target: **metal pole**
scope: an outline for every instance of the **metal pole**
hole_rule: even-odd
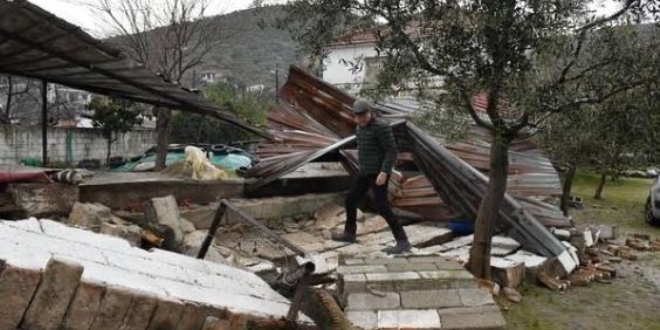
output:
[[[46,166],[48,162],[47,143],[48,114],[47,89],[48,85],[47,81],[43,80],[42,83],[42,143],[42,166]]]
[[[217,230],[223,217],[226,212],[227,208],[222,200],[216,212],[211,226],[208,231],[204,241],[201,246],[197,256],[198,259],[204,259]]]

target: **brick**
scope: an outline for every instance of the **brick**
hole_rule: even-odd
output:
[[[378,311],[378,329],[437,329],[441,328],[441,323],[439,315],[436,310],[389,310],[385,311]]]
[[[337,269],[337,273],[342,274],[368,273],[385,273],[389,270],[383,265],[355,265],[353,266],[339,266]]]
[[[401,305],[399,293],[391,292],[384,292],[384,296],[381,296],[370,293],[352,293],[348,295],[348,301],[346,310],[356,311],[390,309],[398,309]]]
[[[399,264],[390,264],[386,265],[387,270],[391,272],[396,272],[417,271],[434,271],[438,270],[435,265],[436,264],[430,263],[403,263]]]
[[[37,289],[33,299],[25,315],[24,321],[20,328],[35,330],[54,330],[59,329],[67,309],[74,295],[82,274],[83,268],[80,264],[53,258],[48,263],[44,271],[41,283]]]
[[[113,285],[108,285],[100,305],[99,310],[94,319],[91,329],[97,330],[114,330],[118,329],[125,317],[132,298],[132,292],[128,289]]]
[[[206,313],[205,306],[188,302],[186,302],[185,307],[180,320],[176,329],[178,330],[182,330],[201,329],[205,322],[206,317]]]
[[[414,272],[402,272],[398,273],[375,273],[365,274],[368,282],[379,282],[383,281],[387,282],[411,280],[415,280],[421,278],[418,274]]]
[[[17,267],[10,264],[5,264],[2,268],[0,275],[0,307],[0,330],[16,330],[39,284],[41,277],[41,272],[37,269],[33,269]]]
[[[63,324],[63,329],[68,330],[89,330],[92,325],[101,305],[102,298],[105,291],[105,287],[102,283],[83,281],[78,287],[71,303],[68,308]]]
[[[346,316],[354,326],[367,330],[377,329],[378,325],[378,316],[376,311],[347,311]]]
[[[454,289],[450,289],[446,290],[433,290],[413,291],[401,292],[401,299],[402,307],[408,309],[425,309],[434,308],[432,309],[455,307],[461,307],[462,303],[458,291]]]
[[[491,305],[495,304],[494,300],[492,296],[487,289],[459,289],[459,296],[460,294],[462,304],[467,307],[473,307],[478,306]]]
[[[150,320],[154,312],[158,302],[157,298],[153,295],[143,292],[134,292],[124,319],[122,324],[119,330],[143,330],[147,329]]]
[[[181,318],[184,308],[184,304],[178,300],[170,298],[160,297],[159,301],[151,321],[147,330],[153,330],[176,329],[177,326]]]

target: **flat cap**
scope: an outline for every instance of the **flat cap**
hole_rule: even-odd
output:
[[[368,111],[372,109],[371,105],[367,100],[363,99],[356,99],[353,105],[353,112],[356,114],[360,114]]]

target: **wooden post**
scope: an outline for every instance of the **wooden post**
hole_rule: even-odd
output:
[[[48,111],[47,92],[48,82],[44,80],[42,82],[42,86],[41,90],[42,94],[42,166],[46,167],[48,162],[47,139],[48,117]]]
[[[226,213],[227,207],[223,200],[221,202],[216,212],[211,226],[208,231],[204,241],[201,246],[197,257],[199,259],[204,259],[217,230],[224,215]]]

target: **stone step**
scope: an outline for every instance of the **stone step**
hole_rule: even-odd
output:
[[[430,257],[410,256],[406,257],[375,259],[371,260],[359,259],[347,259],[338,268],[340,293],[346,296],[350,293],[366,292],[370,290],[389,291],[397,293],[414,290],[468,289],[476,287],[476,283],[472,275],[468,272],[457,262],[447,260],[441,257]]]
[[[396,329],[422,329],[429,330],[433,329],[448,330],[502,330],[506,329],[506,323],[498,307],[496,306],[483,306],[485,307],[473,308],[421,309],[380,310],[374,311],[347,311],[346,316],[355,326],[365,330]]]

